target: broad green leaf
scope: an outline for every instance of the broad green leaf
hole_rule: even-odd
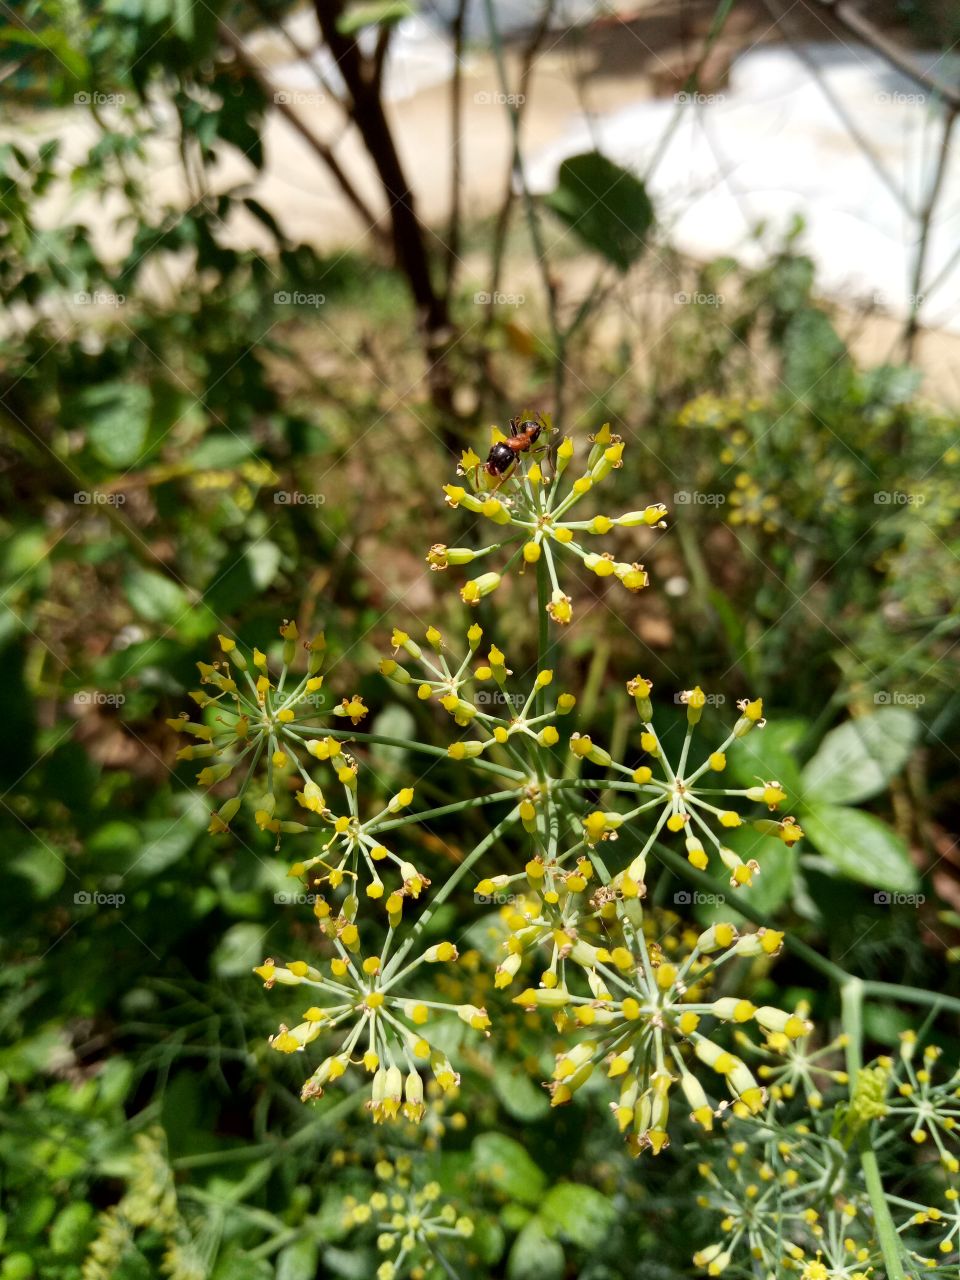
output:
[[[50,1247],[55,1254],[63,1255],[80,1254],[96,1232],[93,1221],[94,1213],[93,1206],[82,1200],[65,1206],[59,1213],[51,1226],[49,1239]]]
[[[244,553],[251,579],[258,592],[263,592],[273,583],[280,565],[281,553],[279,546],[270,539],[261,539],[256,542],[251,543],[245,548]]]
[[[278,1255],[276,1265],[275,1280],[316,1280],[319,1249],[315,1240],[304,1238],[285,1247]]]
[[[600,1248],[617,1219],[616,1208],[609,1198],[590,1186],[561,1182],[552,1187],[544,1198],[539,1211],[540,1220],[549,1233],[558,1235],[582,1248],[590,1250]]]
[[[551,1239],[539,1219],[534,1217],[521,1230],[509,1254],[506,1273],[508,1280],[562,1280],[565,1267],[564,1248],[556,1241]]]
[[[803,719],[770,720],[762,730],[755,729],[734,743],[728,751],[728,768],[733,778],[743,786],[754,786],[760,781],[778,780],[788,794],[787,805],[795,807],[803,792],[797,752],[808,727]]]
[[[12,856],[8,855],[7,870],[29,881],[32,887],[34,897],[41,900],[49,897],[61,887],[65,878],[66,866],[64,859],[45,843],[38,841],[31,844],[25,841]]]
[[[152,404],[151,391],[143,385],[119,382],[110,382],[87,388],[77,398],[77,409],[86,427],[87,437],[92,451],[99,461],[112,468],[127,468],[133,466],[142,456],[147,440]]]
[[[917,874],[911,863],[906,845],[887,825],[872,815],[841,805],[819,804],[804,811],[803,824],[807,838],[835,868],[856,881],[881,889],[897,892],[910,892],[917,886]]]
[[[560,165],[557,188],[544,199],[547,207],[563,221],[584,244],[625,273],[644,251],[647,235],[654,221],[654,210],[643,183],[628,171],[594,151],[571,157]]]
[[[264,926],[250,923],[239,923],[230,927],[223,936],[211,958],[212,969],[219,977],[233,978],[249,974],[254,966],[262,962],[265,933]]]
[[[359,0],[351,5],[337,21],[337,30],[343,35],[353,35],[364,27],[397,22],[415,13],[414,7],[406,0]]]
[[[501,1133],[489,1132],[478,1135],[472,1146],[472,1163],[475,1176],[509,1198],[531,1206],[537,1206],[546,1184],[546,1176],[520,1143]]]
[[[376,717],[373,722],[371,731],[376,734],[395,738],[405,742],[414,740],[416,736],[416,722],[408,708],[399,703],[389,703]],[[391,778],[405,763],[408,753],[406,747],[384,744],[372,744],[371,749],[372,762],[376,770],[384,769]]]
[[[917,738],[918,722],[913,712],[903,707],[884,707],[870,714],[853,719],[830,731],[824,738],[816,754],[803,770],[802,784],[807,804],[825,801],[844,803],[855,803],[880,793],[907,762]]]
[[[531,1122],[542,1118],[550,1111],[550,1101],[546,1091],[533,1082],[522,1066],[506,1060],[498,1060],[493,1076],[493,1089],[507,1113],[520,1121]]]
[[[220,1258],[210,1280],[273,1280],[274,1274],[272,1266],[264,1259],[254,1259],[247,1256],[246,1252],[233,1245]]]
[[[155,571],[135,566],[124,577],[124,588],[127,600],[138,616],[151,623],[164,623],[174,625],[190,610],[190,603],[184,589],[168,576]]]
[[[149,819],[143,823],[141,834],[142,842],[134,859],[125,874],[141,881],[166,871],[183,857],[193,845],[197,837],[206,826],[209,819],[209,813],[203,797],[192,792],[184,805],[178,805],[181,814],[161,819]]]
[[[792,399],[806,402],[807,398],[831,403],[841,400],[848,389],[852,374],[852,368],[846,347],[826,315],[814,309],[803,309],[793,316],[787,325],[784,340],[783,381]]]

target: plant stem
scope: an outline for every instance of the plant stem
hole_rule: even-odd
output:
[[[422,743],[414,739],[402,739],[386,735],[363,733],[348,729],[338,729],[325,726],[318,726],[309,729],[305,726],[297,726],[297,730],[324,735],[339,740],[355,741],[396,747],[406,750],[418,751],[425,754],[448,758],[448,752],[445,748]],[[471,761],[471,765],[513,780],[520,780],[525,776],[518,771],[477,758]]]
[[[873,1148],[869,1124],[865,1124],[858,1134],[858,1146],[860,1161],[873,1211],[875,1224],[889,1280],[906,1280],[901,1258],[900,1240],[893,1221],[885,1195],[876,1154]],[[841,987],[842,1019],[847,1038],[846,1055],[850,1094],[853,1098],[858,1075],[862,1067],[862,1009],[865,984],[860,979],[851,977]]]
[[[395,973],[401,961],[424,931],[435,912],[450,895],[460,881],[480,858],[486,852],[494,845],[509,825],[516,821],[519,811],[515,806],[506,817],[494,827],[487,834],[448,878],[434,896],[429,906],[414,926],[407,939],[399,949],[384,970],[382,977],[385,980]]]
[[[550,620],[547,611],[550,587],[548,579],[547,566],[542,554],[537,564],[538,649],[538,672],[549,667],[549,650],[550,646],[549,631]]]

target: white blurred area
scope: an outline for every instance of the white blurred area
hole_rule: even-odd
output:
[[[658,212],[677,248],[701,260],[728,253],[748,262],[760,262],[766,252],[752,232],[762,224],[764,246],[784,232],[799,213],[806,225],[800,244],[818,265],[818,290],[845,303],[866,302],[903,317],[911,312],[914,269],[920,234],[919,215],[933,181],[944,117],[931,95],[864,46],[832,43],[755,47],[734,61],[726,88],[712,95],[694,95],[690,101],[646,100],[597,117],[572,120],[562,136],[527,159],[527,184],[538,194],[552,190],[563,158],[594,147],[647,181]],[[919,312],[924,325],[960,332],[960,144],[949,158],[930,231]],[[960,61],[927,55],[917,61],[943,80],[956,75]],[[845,122],[845,117],[855,125],[859,141]]]

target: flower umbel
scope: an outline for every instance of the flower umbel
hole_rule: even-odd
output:
[[[556,448],[553,463],[549,463],[549,435],[552,429],[548,415],[539,416],[543,431],[532,448],[516,455],[516,463],[502,474],[491,473],[472,449],[464,453],[458,471],[470,487],[455,483],[443,487],[450,507],[462,507],[488,520],[501,531],[492,543],[477,549],[436,544],[426,556],[432,570],[442,571],[451,566],[466,566],[505,549],[511,552],[503,568],[468,580],[460,592],[465,603],[473,605],[498,587],[505,573],[518,563],[522,569],[544,560],[552,593],[546,609],[553,622],[566,625],[572,618],[572,603],[559,581],[558,567],[564,556],[573,556],[600,578],[614,577],[634,593],[649,585],[644,564],[619,559],[612,551],[596,553],[581,540],[605,536],[620,528],[664,528],[665,506],[657,503],[613,517],[599,514],[583,519],[570,518],[576,505],[615,469],[622,466],[623,442],[606,423],[591,439],[592,447],[582,471],[565,487],[561,483],[574,455],[573,441],[566,436]],[[495,427],[492,433],[493,447],[509,439]]]

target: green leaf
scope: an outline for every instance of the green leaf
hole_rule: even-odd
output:
[[[416,722],[408,708],[399,703],[388,703],[372,722],[371,731],[379,735],[396,738],[402,741],[413,741],[416,737]],[[408,753],[405,747],[385,744],[371,744],[371,757],[374,768],[378,771],[382,769],[388,772],[388,776],[393,776],[405,765]]]
[[[146,445],[152,405],[151,391],[144,385],[119,382],[109,382],[83,390],[77,398],[76,408],[86,426],[88,442],[92,451],[99,461],[112,468],[129,468],[140,459]]]
[[[842,805],[819,804],[806,810],[803,822],[805,832],[809,840],[835,868],[854,880],[876,888],[897,892],[910,892],[917,886],[917,874],[911,863],[906,845],[895,832],[874,816]]]
[[[550,1102],[546,1091],[534,1083],[520,1065],[504,1060],[497,1060],[492,1081],[495,1094],[509,1115],[521,1121],[532,1122],[544,1117],[550,1111]]]
[[[487,1183],[509,1198],[531,1206],[537,1206],[546,1184],[546,1176],[520,1143],[503,1134],[488,1132],[477,1136],[472,1145],[472,1166],[477,1179]]]
[[[562,1181],[552,1187],[544,1198],[538,1216],[549,1233],[556,1234],[582,1248],[590,1250],[599,1248],[605,1241],[616,1220],[617,1211],[610,1199],[592,1187]]]
[[[793,316],[787,325],[784,337],[783,381],[791,399],[806,403],[807,399],[829,403],[840,401],[848,389],[851,378],[851,366],[846,347],[826,315],[814,309],[805,309]]]
[[[856,803],[879,793],[902,768],[912,752],[918,734],[918,723],[913,711],[899,707],[885,707],[875,712],[846,722],[825,736],[816,754],[803,771],[801,783],[809,801],[827,801],[843,803]]]
[[[263,1259],[253,1259],[247,1256],[245,1252],[236,1246],[232,1246],[218,1259],[218,1263],[210,1280],[273,1280],[274,1273],[270,1263]]]
[[[198,835],[206,828],[210,816],[204,798],[192,792],[183,805],[178,805],[180,816],[176,818],[150,819],[143,823],[141,831],[141,843],[135,858],[125,874],[133,876],[138,880],[147,879],[166,871],[183,857],[192,847]]]
[[[239,923],[230,927],[223,936],[211,958],[212,969],[219,977],[232,978],[249,975],[254,966],[262,962],[262,954],[266,932],[263,926],[250,923]]]
[[[544,199],[547,207],[566,224],[585,245],[624,272],[643,254],[647,234],[654,223],[654,210],[643,183],[628,171],[594,151],[568,158],[560,167],[557,188]]]
[[[264,592],[273,582],[280,566],[281,554],[279,546],[270,539],[262,539],[248,545],[244,550],[244,554],[251,580],[258,592]]]
[[[305,1238],[292,1243],[281,1250],[277,1258],[275,1280],[313,1280],[317,1274],[318,1258],[319,1251],[317,1243],[313,1240]]]
[[[506,1273],[508,1280],[562,1280],[565,1267],[564,1248],[556,1241],[551,1239],[539,1219],[534,1217],[521,1230],[509,1254]]]
[[[353,35],[364,27],[397,22],[415,13],[414,6],[405,0],[357,0],[337,21],[337,31],[343,35]]]
[[[183,587],[165,575],[148,569],[136,567],[130,570],[124,577],[124,589],[128,602],[140,618],[152,623],[163,623],[175,625],[190,609],[190,603]]]

